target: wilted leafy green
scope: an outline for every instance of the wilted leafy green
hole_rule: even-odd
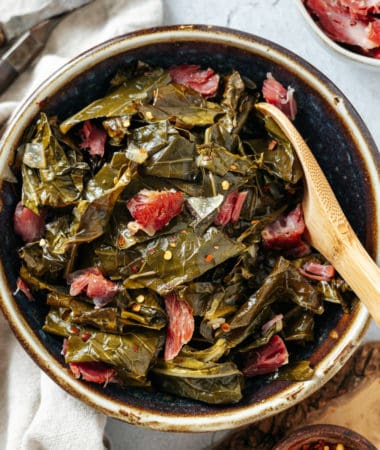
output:
[[[203,362],[196,359],[184,357],[178,357],[173,361],[166,361],[160,360],[156,366],[151,370],[155,376],[154,383],[161,389],[166,392],[214,404],[225,404],[238,402],[242,397],[243,378],[242,374],[232,362],[221,363]]]
[[[139,106],[139,111],[144,115],[144,119],[148,122],[155,122],[168,119],[180,127],[189,128],[196,126],[203,126],[213,124],[216,117],[224,112],[222,108],[219,104],[205,100],[200,94],[185,86],[171,83],[156,89],[153,105],[144,104]]]
[[[205,234],[198,236],[190,230],[173,235],[159,237],[149,242],[147,246],[141,247],[135,247],[138,257],[132,261],[132,265],[137,265],[140,269],[138,273],[130,275],[124,282],[124,286],[129,289],[147,287],[162,295],[168,293],[178,286],[194,279],[230,258],[236,256],[244,250],[245,246],[231,240],[221,231],[214,227],[210,227]],[[164,251],[170,251],[172,256],[169,261],[164,259]],[[174,243],[174,247],[169,244]]]
[[[138,379],[146,377],[148,370],[155,360],[162,347],[164,340],[162,333],[148,330],[138,332],[129,332],[124,335],[120,335],[95,331],[87,331],[90,335],[85,342],[80,335],[69,335],[67,343],[67,352],[65,355],[66,362],[81,362],[100,361],[115,367],[121,367],[128,373],[130,377]]]
[[[64,122],[61,123],[60,128],[63,133],[67,133],[74,125],[91,119],[108,117],[111,118],[133,114],[136,112],[138,104],[149,101],[153,90],[161,85],[169,82],[170,78],[167,72],[160,68],[147,73],[140,74],[135,77],[128,79],[108,95],[93,102],[71,117],[67,118]]]
[[[70,160],[56,138],[53,134],[46,115],[41,113],[37,125],[36,133],[31,143],[27,143],[18,150],[22,155],[22,175],[23,179],[22,194],[22,204],[38,214],[40,209],[45,206],[56,207],[64,207],[73,205],[79,200],[83,190],[83,177],[88,168],[87,164],[81,161],[78,162]]]
[[[306,262],[328,263],[317,253],[296,258],[298,248],[286,248],[282,251],[263,243],[262,230],[301,202],[303,192],[301,168],[290,143],[274,123],[254,112],[254,105],[261,95],[255,83],[236,72],[220,74],[220,85],[212,102],[190,87],[172,82],[168,71],[138,62],[124,67],[103,90],[106,94],[64,121],[41,114],[38,120],[25,134],[12,170],[22,175],[22,204],[45,219],[43,236],[18,248],[21,261],[20,277],[29,287],[38,301],[49,307],[42,330],[66,338],[64,349],[66,363],[97,362],[108,364],[116,373],[111,380],[122,385],[157,388],[163,392],[213,404],[237,403],[244,394],[243,362],[248,352],[269,345],[273,336],[280,336],[289,348],[290,363],[265,378],[295,381],[311,379],[313,371],[308,361],[299,361],[297,348],[319,343],[319,327],[314,327],[315,315],[322,315],[327,303],[340,304],[347,313],[355,300],[352,291],[338,275],[328,281],[310,280],[299,272]],[[104,155],[94,158],[81,148],[81,133],[76,125],[88,120],[108,135]],[[191,339],[182,339],[178,330],[182,306],[185,301],[195,319]],[[172,346],[176,346],[172,360],[163,360]],[[97,136],[95,132],[89,139],[96,146]],[[178,308],[169,306],[175,296]],[[148,235],[144,230],[147,225],[153,231]],[[19,227],[27,226],[21,217]]]

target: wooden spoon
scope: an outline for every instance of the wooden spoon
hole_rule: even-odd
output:
[[[349,285],[358,297],[365,305],[374,320],[380,327],[380,269],[366,251],[355,234],[343,212],[327,180],[309,147],[286,115],[275,106],[268,103],[258,103],[255,108],[265,116],[271,117],[294,147],[304,172],[304,181],[305,189],[302,204],[306,230],[305,236],[309,243],[323,255],[336,269],[342,277]]]

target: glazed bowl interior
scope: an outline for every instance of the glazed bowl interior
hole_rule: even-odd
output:
[[[380,70],[380,59],[363,55],[355,52],[343,46],[331,39],[312,17],[304,4],[304,0],[294,0],[298,8],[308,27],[321,44],[335,55],[340,57],[348,62],[354,62],[354,63],[372,70]]]
[[[299,112],[295,123],[315,153],[354,229],[373,257],[378,256],[378,221],[379,192],[373,187],[378,185],[379,162],[375,146],[365,126],[342,93],[321,74],[295,55],[276,45],[257,37],[228,29],[190,25],[141,31],[109,41],[77,57],[53,75],[21,106],[13,117],[2,140],[0,159],[0,173],[5,173],[5,167],[13,161],[15,151],[25,131],[35,119],[40,109],[64,119],[104,93],[108,82],[119,67],[127,65],[134,60],[141,60],[150,64],[167,67],[174,64],[189,63],[213,68],[217,72],[228,73],[235,69],[260,84],[268,71],[284,83],[295,88]],[[305,398],[330,379],[346,361],[361,341],[368,324],[368,314],[362,305],[357,305],[351,314],[342,314],[339,308],[332,304],[328,306],[326,314],[316,324],[316,341],[297,355],[300,359],[309,358],[315,368],[315,377],[309,382],[261,381],[249,381],[243,400],[235,405],[213,406],[156,392],[150,392],[136,388],[123,389],[111,384],[105,387],[88,384],[74,378],[66,368],[61,353],[61,340],[40,330],[46,311],[42,304],[28,302],[22,294],[13,295],[18,274],[17,240],[12,230],[12,215],[20,194],[15,186],[3,179],[1,193],[0,231],[3,237],[0,243],[1,260],[0,275],[0,289],[3,310],[18,338],[35,362],[66,390],[104,413],[128,422],[156,429],[174,431],[212,431],[245,425],[280,411]]]

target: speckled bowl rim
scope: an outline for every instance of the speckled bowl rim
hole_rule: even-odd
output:
[[[340,45],[330,38],[318,25],[313,19],[304,4],[302,0],[293,0],[296,4],[301,14],[306,22],[312,30],[317,37],[321,40],[323,44],[326,44],[328,48],[338,53],[345,58],[360,64],[362,68],[364,66],[370,69],[375,70],[380,69],[380,59],[369,57],[356,53],[345,48]]]
[[[320,439],[330,442],[342,443],[347,448],[351,448],[355,450],[375,450],[375,446],[362,435],[353,430],[342,426],[329,424],[313,424],[297,429],[284,439],[277,443],[273,450],[279,450],[300,449],[304,447],[302,445],[314,443]]]
[[[3,311],[18,339],[35,362],[54,380],[68,392],[107,415],[131,423],[163,431],[200,432],[222,430],[246,425],[279,412],[306,398],[318,389],[339,370],[359,345],[367,329],[369,322],[369,316],[364,306],[360,305],[356,308],[347,330],[338,338],[335,346],[316,366],[313,380],[306,382],[296,382],[264,401],[249,405],[207,414],[171,414],[128,405],[91,388],[91,386],[74,378],[65,367],[50,354],[27,323],[8,287],[3,265],[0,260],[0,300]],[[142,30],[110,40],[78,56],[57,71],[44,82],[22,104],[13,115],[1,141],[0,156],[0,173],[4,173],[5,165],[12,161],[15,148],[25,129],[39,110],[39,103],[57,91],[81,72],[88,69],[107,58],[129,50],[163,42],[196,41],[206,41],[233,47],[260,55],[284,66],[287,70],[294,72],[321,95],[329,106],[337,111],[359,149],[366,166],[370,183],[377,180],[380,166],[375,145],[367,129],[353,108],[338,89],[325,77],[309,64],[291,52],[273,43],[247,33],[220,27],[201,25],[180,25]],[[372,193],[374,213],[372,218],[374,235],[372,241],[375,259],[379,254],[379,218],[380,195],[378,184]]]

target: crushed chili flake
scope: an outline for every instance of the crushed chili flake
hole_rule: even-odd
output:
[[[226,322],[222,323],[220,327],[223,332],[229,332],[231,329],[230,325]]]
[[[276,147],[277,145],[277,141],[273,140],[271,140],[268,144],[268,149],[269,151],[273,151]]]
[[[136,265],[133,265],[132,268],[131,268],[134,273],[138,273],[139,269],[140,268]]]
[[[121,235],[119,235],[118,240],[118,246],[120,246],[120,247],[124,245],[125,244],[125,240],[123,236]]]
[[[341,443],[334,444],[327,442],[322,439],[319,440],[311,443],[306,444],[302,444],[302,446],[297,449],[294,448],[294,450],[354,450],[350,447],[346,447]]]
[[[88,332],[84,332],[81,337],[81,338],[83,342],[87,342],[88,340],[91,336],[92,335]]]
[[[78,335],[80,331],[81,330],[77,327],[73,326],[74,327],[71,327],[69,331],[70,331],[71,335],[72,334]]]
[[[205,258],[206,259],[204,259],[206,263],[210,263],[214,260],[214,256],[212,254],[208,254]]]
[[[139,312],[141,308],[141,305],[137,303],[136,303],[132,305],[132,310],[135,312]]]

